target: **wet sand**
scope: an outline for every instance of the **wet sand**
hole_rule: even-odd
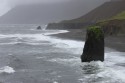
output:
[[[105,47],[108,47],[116,50],[121,52],[125,52],[125,36],[107,36],[109,37],[105,37]],[[81,41],[85,41],[86,35],[86,31],[84,28],[83,30],[79,29],[69,29],[68,31],[70,32],[66,33],[63,33],[52,35],[53,36],[62,38],[67,39],[69,39]]]

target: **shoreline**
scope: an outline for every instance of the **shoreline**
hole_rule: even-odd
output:
[[[105,40],[105,47],[106,47],[116,50],[116,51],[125,52],[125,37],[123,36],[108,36],[110,37],[106,37]],[[82,29],[71,29],[67,30],[70,31],[66,33],[62,33],[51,35],[51,36],[60,38],[65,39],[75,40],[80,41],[85,41],[86,35],[86,30],[84,29],[80,30]]]

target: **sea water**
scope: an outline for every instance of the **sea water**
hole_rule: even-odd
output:
[[[98,61],[94,62],[95,61],[88,63],[81,63],[80,56],[82,53],[84,42],[82,41],[68,40],[55,37],[52,37],[51,34],[56,34],[69,32],[66,30],[46,30],[46,25],[40,25],[44,28],[42,30],[38,30],[35,28],[39,25],[0,25],[0,83],[125,83],[125,53],[123,52],[119,52],[112,49],[106,48],[105,57],[105,61],[103,62]]]

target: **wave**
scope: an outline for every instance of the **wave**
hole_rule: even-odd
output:
[[[0,69],[0,73],[7,73],[8,74],[15,73],[15,71],[12,67],[6,66],[1,68]]]
[[[80,82],[83,83],[125,83],[125,78],[124,80],[125,74],[125,65],[121,65],[121,64],[125,64],[125,53],[123,52],[109,52],[104,54],[107,56],[105,56],[105,60],[104,62],[98,61],[93,61],[89,63],[87,62],[83,63],[79,63],[81,62],[79,57],[66,58],[62,59],[64,58],[56,58],[48,60],[48,61],[56,63],[66,65],[64,66],[69,66],[74,68],[78,68],[76,70],[76,72],[79,72],[81,76],[79,79]]]
[[[44,35],[48,35],[47,36],[55,34],[66,33],[70,31],[67,30],[45,30],[49,32],[48,33],[44,33]]]
[[[29,39],[34,40],[32,39],[37,40],[47,40],[51,39],[50,36],[47,35],[53,34],[64,33],[68,31],[64,30],[51,30],[53,31],[50,30],[43,33],[37,34],[0,34],[0,38],[2,39],[3,38],[14,38],[20,40],[24,40],[28,38]]]
[[[81,68],[82,66],[82,73],[83,73],[86,75],[82,77],[86,79],[83,79],[84,82],[88,82],[89,83],[93,82],[98,83],[125,83],[125,78],[124,80],[125,74],[125,69],[124,71],[125,66],[124,66],[117,65],[125,62],[125,56],[124,58],[125,53],[119,52],[107,52],[109,53],[105,53],[105,61],[103,62],[97,61],[93,62],[95,61],[88,63],[82,63]]]
[[[56,58],[48,60],[48,61],[53,62],[54,62],[65,65],[69,65],[70,63],[70,66],[75,66],[79,64],[80,64],[80,58],[76,57],[72,57],[74,58],[61,59],[63,58]]]
[[[30,45],[34,46],[43,45],[50,45],[52,44],[46,43],[32,43],[24,42],[26,43],[22,42],[11,42],[9,43],[0,43],[0,45]]]
[[[49,44],[47,41],[47,37],[46,37],[41,34],[10,34],[6,35],[0,35],[0,38],[2,38],[1,41],[4,40],[3,42],[0,42],[0,45],[17,45],[21,44],[32,45],[38,45]],[[6,41],[8,42],[5,42]]]
[[[4,43],[6,42],[2,42],[0,43],[1,45],[4,44],[16,44],[20,43],[18,44],[23,43],[35,45],[40,45],[41,43],[45,43],[45,45],[47,41],[47,44],[50,43],[55,47],[60,48],[65,48],[63,49],[68,48],[75,48],[79,47],[83,48],[84,44],[84,42],[71,40],[66,40],[62,39],[49,36],[47,35],[49,34],[9,34],[3,35],[5,34],[0,34],[0,38],[5,39],[6,39],[11,42]],[[56,34],[61,32],[54,31],[56,32],[50,33],[51,34]],[[63,31],[60,33],[64,32],[66,31]],[[10,39],[10,40],[7,39],[11,38]]]
[[[116,69],[109,67],[104,63],[99,61],[95,62],[86,63],[82,64],[82,70],[83,68],[82,73],[85,75],[81,78],[82,82],[89,83],[94,83],[92,82],[99,83],[125,83],[125,78],[124,80],[125,73],[124,75],[123,71],[120,70],[120,71]]]

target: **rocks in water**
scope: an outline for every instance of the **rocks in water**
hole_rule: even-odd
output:
[[[84,62],[99,61],[104,61],[104,33],[102,29],[98,26],[92,26],[94,27],[89,27],[87,30],[86,40],[85,45],[83,50],[83,54],[81,56],[81,61]]]
[[[40,25],[39,27],[38,25],[37,30],[41,30],[42,29]]]

